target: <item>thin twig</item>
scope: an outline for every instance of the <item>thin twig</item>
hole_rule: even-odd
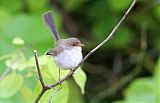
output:
[[[58,85],[64,81],[72,76],[72,75],[83,62],[92,54],[103,45],[110,40],[115,32],[116,32],[120,25],[124,20],[131,10],[135,4],[136,0],[133,0],[132,4],[130,5],[127,11],[122,18],[114,28],[107,38],[103,41],[101,43],[88,53],[78,65],[77,67],[76,67],[71,71],[63,78],[59,81],[49,86],[47,86],[47,90],[52,88]],[[37,103],[41,97],[45,92],[46,90],[44,92],[42,88],[42,90],[38,96],[37,97],[34,103]],[[43,82],[41,80],[40,78],[40,82]],[[37,63],[35,64],[38,64],[38,60]],[[37,69],[39,69],[38,67]],[[46,87],[45,85],[44,87]],[[35,57],[36,59],[36,56]]]
[[[39,79],[43,88],[45,87],[45,82],[44,84],[43,78],[41,73],[39,64],[37,56],[37,52],[38,51],[34,50],[34,53],[36,65],[39,77]]]
[[[8,74],[11,69],[18,59],[19,59],[20,55],[17,55],[16,57],[11,63],[8,67],[3,73],[0,78],[0,81]]]
[[[22,51],[21,49],[19,54],[18,52],[18,54],[8,67],[3,73],[0,77],[0,81],[10,72],[12,68],[20,57],[21,56],[21,52],[22,53],[31,46],[29,45],[25,46],[27,47],[22,48]],[[3,56],[4,57],[0,58],[1,60],[4,59],[5,59],[13,55],[12,53],[11,55]]]
[[[124,20],[130,11],[133,7],[136,1],[137,0],[134,0],[125,14],[119,22],[114,28],[108,37],[102,42],[87,54],[79,64],[78,66],[73,69],[73,71],[70,71],[68,75],[67,75],[59,81],[62,82],[70,77],[74,72],[75,70],[76,72],[76,70],[86,59],[98,49],[107,42],[109,42],[107,41],[111,39],[113,35],[116,31],[120,25]],[[57,85],[58,85],[58,82],[55,83],[50,86],[52,88]]]
[[[147,47],[147,43],[146,38],[147,34],[146,32],[146,28],[147,24],[146,26],[145,21],[142,25],[140,41],[141,41],[140,44],[140,52],[136,55],[141,55],[139,59],[141,59],[136,63],[138,64],[134,67],[136,68],[134,69],[127,75],[123,77],[114,85],[113,85],[109,88],[103,90],[96,94],[93,98],[89,103],[98,103],[103,99],[108,96],[110,96],[114,93],[120,88],[121,88],[136,77],[136,75],[137,77],[142,70],[142,66],[144,65],[144,61],[146,56],[145,50],[146,52]]]
[[[46,85],[45,84],[43,80],[42,74],[41,73],[39,64],[37,55],[37,51],[35,49],[34,51],[34,55],[37,69],[39,77],[40,82],[42,86],[42,90],[41,91],[34,102],[35,103],[37,103],[43,94],[49,89],[52,89]]]
[[[118,89],[123,87],[125,85],[130,81],[134,79],[141,71],[141,63],[140,63],[134,68],[136,69],[134,69],[127,75],[123,77],[115,84],[110,87],[103,90],[96,94],[93,98],[89,103],[100,103],[100,101],[106,97],[113,95],[113,93],[115,93]],[[143,62],[143,61],[144,60],[140,61]]]

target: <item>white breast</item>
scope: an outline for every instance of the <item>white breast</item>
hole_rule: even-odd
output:
[[[69,50],[65,50],[58,55],[54,57],[55,62],[60,69],[71,69],[75,67],[79,64],[82,59],[82,51],[81,53],[82,49],[81,47],[76,47],[74,48]]]

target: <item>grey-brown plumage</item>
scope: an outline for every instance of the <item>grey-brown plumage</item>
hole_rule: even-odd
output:
[[[51,11],[47,11],[49,12],[45,12],[43,15],[43,18],[44,22],[47,26],[52,34],[52,35],[54,38],[54,39],[56,43],[59,39],[60,41],[60,38],[58,34],[58,33],[54,20],[54,18]]]
[[[76,38],[66,38],[68,39],[64,39],[58,40],[54,48],[51,48],[47,53],[47,55],[51,55],[55,56],[62,52],[64,50],[70,49],[74,47],[79,46],[80,46],[80,47],[85,45],[81,44],[80,40]]]
[[[47,12],[46,11],[43,15],[43,19],[45,23],[49,29],[53,36],[55,41],[55,47],[50,49],[47,53],[47,55],[52,55],[54,58],[55,62],[59,68],[64,69],[70,69],[76,67],[82,59],[82,46],[83,46],[85,45],[81,44],[80,40],[76,38],[74,38],[60,39],[60,38],[57,31],[51,11]]]

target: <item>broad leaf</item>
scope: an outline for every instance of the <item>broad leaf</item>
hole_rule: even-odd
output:
[[[57,91],[56,88],[61,88],[59,86],[49,90],[46,92],[44,94],[40,100],[40,103],[48,103],[50,101],[54,103],[67,103],[69,95],[69,90],[68,83],[65,81],[64,81],[61,86],[63,87],[61,89]],[[35,90],[35,95],[34,98],[35,96],[34,100],[36,97],[40,92],[42,88],[39,82],[38,82],[36,87]],[[53,83],[55,82],[53,78],[52,80],[51,78],[46,81],[49,81]]]
[[[27,65],[25,64],[27,64],[26,59],[23,53],[18,54],[14,55],[11,59],[6,60],[6,63],[7,67],[11,66],[12,64],[12,69],[16,70],[20,70],[20,71],[25,69]]]
[[[132,102],[130,101],[137,103],[135,102],[148,103],[156,103],[157,99],[157,93],[156,82],[150,78],[140,78],[142,79],[138,79],[132,82],[132,83],[127,89],[125,93],[126,101],[128,102]]]
[[[47,65],[48,61],[47,62],[47,58],[44,54],[43,56],[39,56],[37,57],[39,62],[39,64],[40,66],[45,65]],[[27,61],[27,67],[36,67],[35,59],[36,58],[32,57]]]
[[[78,85],[76,85],[74,81],[70,79],[68,80],[67,81],[69,88],[69,92],[70,90],[69,94],[69,98],[67,103],[73,103],[75,101],[78,103],[84,103],[84,97],[85,96],[81,95],[80,87],[79,89]]]
[[[29,103],[33,102],[33,93],[31,89],[25,86],[23,86],[20,91],[22,94],[24,102],[23,100],[24,103]]]
[[[19,37],[15,37],[12,42],[13,44],[18,45],[24,45],[24,40],[23,39]]]
[[[16,93],[16,94],[10,97],[6,98],[0,98],[0,103],[22,103],[22,101],[24,101],[21,93],[19,92]]]
[[[73,75],[73,77],[75,81],[80,88],[81,89],[81,93],[84,94],[85,92],[85,85],[87,78],[85,72],[79,67],[75,72]]]
[[[3,98],[7,98],[12,96],[17,93],[20,89],[23,83],[23,78],[21,74],[13,73],[8,75],[6,77],[0,81],[0,97]]]

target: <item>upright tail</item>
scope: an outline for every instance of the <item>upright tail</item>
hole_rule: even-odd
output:
[[[60,40],[59,34],[58,34],[54,20],[54,18],[51,11],[47,11],[49,12],[45,12],[43,15],[43,18],[44,22],[47,26],[52,34],[56,43],[57,40]]]

